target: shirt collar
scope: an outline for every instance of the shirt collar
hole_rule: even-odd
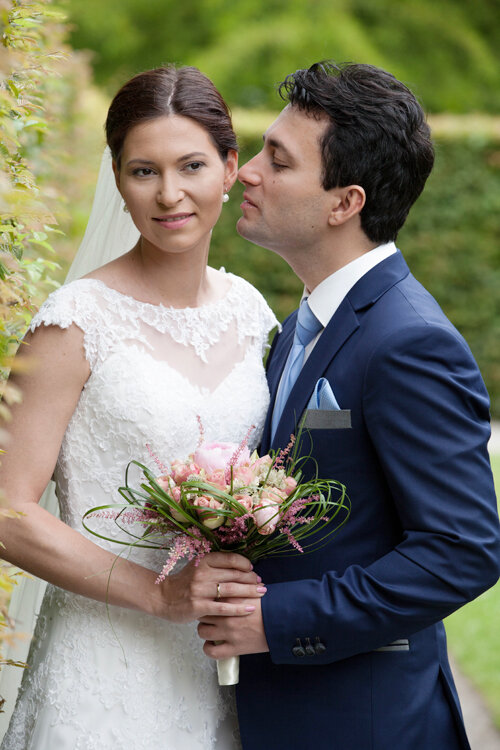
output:
[[[309,295],[305,289],[303,297],[308,296],[308,303],[311,310],[325,328],[350,290],[368,271],[393,254],[398,251],[393,241],[378,246],[362,255],[336,271],[324,279]]]

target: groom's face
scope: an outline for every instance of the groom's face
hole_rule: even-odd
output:
[[[248,240],[274,251],[290,260],[295,253],[304,253],[322,241],[328,231],[328,217],[331,205],[331,191],[325,191],[321,185],[322,169],[320,142],[326,126],[326,118],[315,119],[289,104],[265,133],[263,149],[240,169],[238,177],[245,187],[244,200],[241,206],[243,215],[237,223],[238,232]]]

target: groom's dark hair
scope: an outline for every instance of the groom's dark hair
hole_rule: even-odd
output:
[[[381,243],[393,240],[406,219],[410,208],[422,191],[434,162],[434,153],[429,128],[422,108],[413,93],[390,73],[370,65],[325,61],[287,76],[278,89],[281,97],[311,116],[328,118],[328,123],[320,143],[323,171],[321,177],[324,190],[356,184],[364,188],[366,195],[366,202],[360,215],[362,229],[371,241]]]

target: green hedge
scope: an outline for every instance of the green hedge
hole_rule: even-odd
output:
[[[451,138],[440,137],[436,144],[437,156],[436,165],[423,194],[413,208],[406,224],[399,236],[398,243],[415,275],[437,299],[448,316],[466,338],[480,366],[491,397],[493,415],[500,416],[500,143],[477,134]],[[281,319],[296,307],[302,287],[283,260],[271,252],[250,244],[234,234],[234,225],[240,214],[241,189],[234,187],[230,202],[224,206],[222,219],[214,232],[210,263],[244,276],[259,288]],[[241,163],[261,148],[261,133],[253,136],[247,134],[241,144]]]

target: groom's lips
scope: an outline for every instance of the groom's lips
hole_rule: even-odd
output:
[[[240,206],[242,209],[246,207],[257,207],[255,203],[252,202],[249,197],[246,191],[243,195],[243,199],[244,199],[241,205]]]

